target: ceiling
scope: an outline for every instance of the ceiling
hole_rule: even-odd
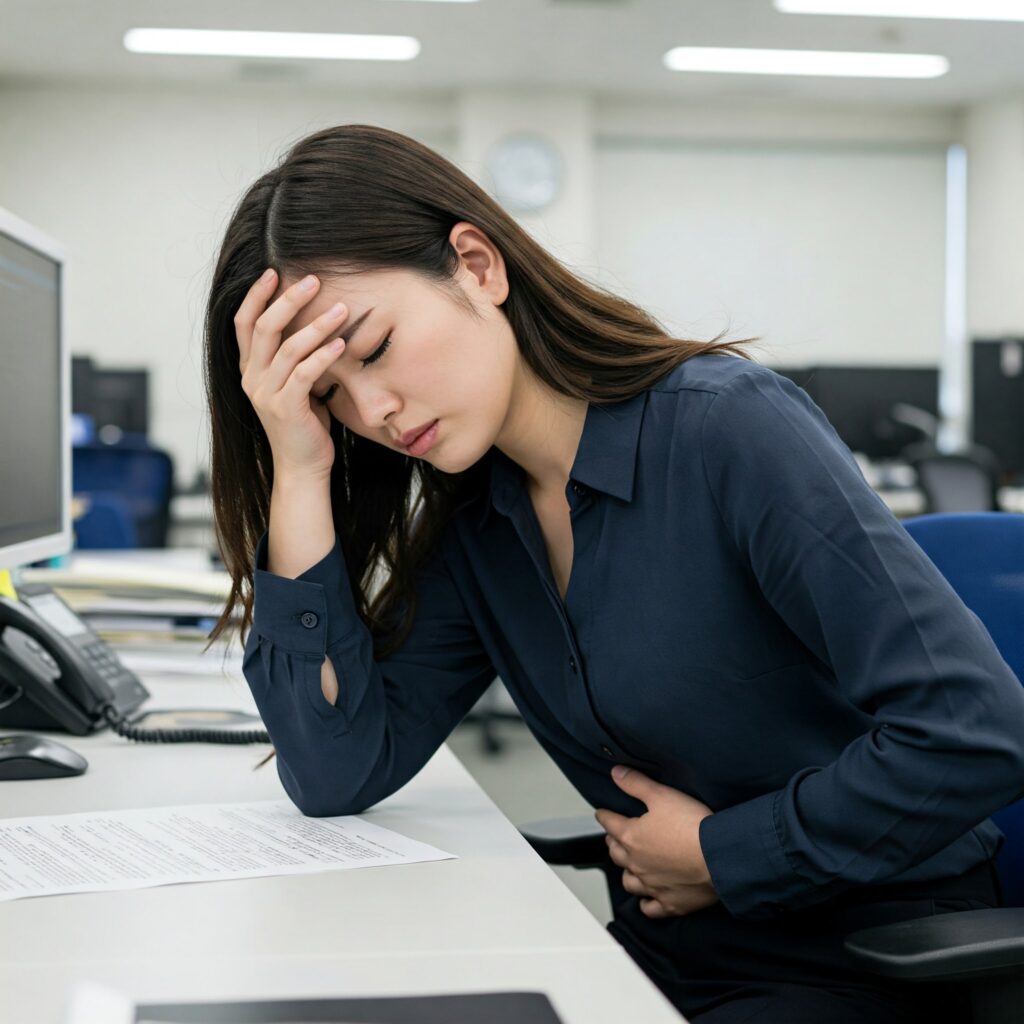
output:
[[[1024,23],[1004,23],[787,15],[775,11],[770,0],[480,0],[476,3],[426,3],[381,0],[177,0],[0,0],[0,85],[28,81],[213,85],[253,82],[382,93],[452,93],[481,88],[577,89],[602,97],[655,97],[709,101],[766,99],[954,109],[990,98],[1024,94]],[[136,55],[123,50],[122,36],[131,26],[409,34],[422,41],[420,57],[410,62],[290,61]],[[678,45],[758,47],[933,53],[947,55],[953,68],[945,77],[932,80],[855,80],[669,72],[660,63],[665,50]]]

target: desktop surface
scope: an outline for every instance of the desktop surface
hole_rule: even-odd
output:
[[[438,862],[26,899],[6,903],[0,922],[0,987],[19,1024],[57,1024],[74,981],[89,978],[120,986],[140,1000],[236,999],[532,988],[551,991],[567,1024],[620,1021],[631,1005],[645,1006],[642,1019],[651,1024],[681,1019],[608,934],[541,861],[450,752],[443,746],[412,782],[365,814],[368,820],[457,855],[458,859]],[[89,760],[89,772],[82,777],[10,783],[1,788],[4,817],[181,804],[281,799],[284,795],[273,762],[257,770],[267,745],[241,746],[133,744],[107,731],[84,737],[59,737]],[[146,677],[153,695],[146,708],[193,707],[254,709],[244,679]],[[566,1003],[587,1006],[584,1014],[564,1012]]]

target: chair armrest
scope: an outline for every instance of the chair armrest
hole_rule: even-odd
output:
[[[610,863],[604,831],[594,818],[589,815],[541,820],[520,825],[518,830],[545,862],[551,865],[570,865],[578,868],[603,867]]]
[[[846,951],[861,967],[879,975],[907,980],[942,979],[962,981],[978,975],[1020,971],[1024,964],[1024,908],[1001,908],[950,913],[867,929],[851,934],[845,941]]]

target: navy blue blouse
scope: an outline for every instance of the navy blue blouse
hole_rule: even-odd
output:
[[[588,803],[636,817],[645,809],[611,781],[610,767],[625,763],[708,804],[714,812],[701,823],[700,842],[715,887],[728,912],[752,918],[806,906],[852,886],[930,880],[958,874],[995,854],[1001,835],[985,816],[1024,795],[1024,691],[983,628],[866,483],[848,450],[804,391],[764,367],[729,355],[692,358],[631,400],[589,408],[567,488],[575,551],[565,602],[559,596],[521,468],[493,447],[490,491],[459,510],[418,578],[415,625],[398,653],[374,663],[370,635],[357,617],[339,545],[295,581],[265,572],[266,536],[256,554],[254,623],[246,643],[244,672],[275,747],[282,786],[301,811],[318,816],[357,813],[393,793],[415,775],[498,674],[536,737]],[[329,655],[341,685],[335,706],[322,696],[319,667]]]

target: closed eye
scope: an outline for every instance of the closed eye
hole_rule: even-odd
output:
[[[332,384],[324,394],[319,396],[315,395],[312,397],[320,404],[326,406],[336,391],[338,386],[337,384]]]
[[[389,348],[391,343],[391,337],[389,334],[377,349],[369,356],[360,362],[364,367],[372,364],[379,360]],[[320,404],[326,406],[336,391],[338,386],[337,384],[332,384],[324,394],[319,396],[314,395],[313,398]]]
[[[377,349],[368,357],[361,361],[363,366],[370,365],[380,359],[391,345],[391,337],[389,334]]]

